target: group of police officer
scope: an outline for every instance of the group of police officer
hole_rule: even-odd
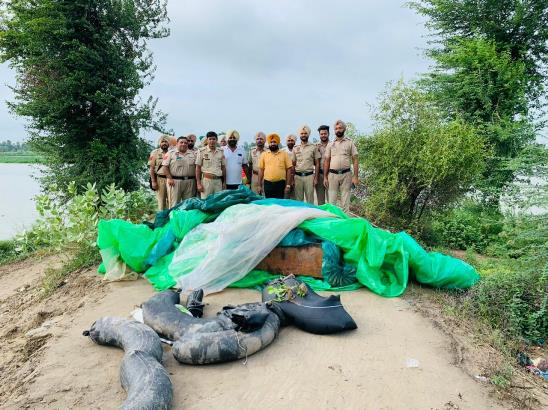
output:
[[[280,149],[280,138],[278,134],[258,132],[255,136],[256,146],[247,153],[238,143],[240,137],[238,131],[230,130],[218,142],[218,135],[212,131],[208,132],[199,147],[196,146],[197,138],[194,134],[178,137],[173,147],[174,137],[163,135],[158,139],[158,148],[151,152],[149,162],[151,188],[156,191],[159,210],[167,209],[181,201],[199,195],[203,199],[214,193],[227,189],[236,189],[243,182],[242,177],[246,176],[252,190],[267,197],[288,198],[320,205],[327,202],[341,206],[345,211],[349,210],[351,187],[358,184],[358,158],[356,146],[353,141],[345,136],[346,124],[339,119],[334,125],[335,139],[330,142],[330,127],[322,124],[318,129],[320,140],[317,144],[309,143],[311,129],[306,124],[298,129],[300,144],[296,145],[296,137],[291,134],[286,139],[286,148]]]

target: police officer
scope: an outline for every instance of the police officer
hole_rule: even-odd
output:
[[[167,183],[169,187],[170,208],[183,200],[193,197],[196,189],[196,178],[195,169],[196,155],[195,151],[188,149],[188,137],[182,136],[177,139],[177,145],[175,150],[169,152],[164,159],[162,163],[167,179]]]
[[[266,136],[265,136],[264,132],[258,132],[255,137],[256,147],[252,148],[249,152],[248,162],[250,167],[251,179],[251,188],[254,193],[259,193],[258,177],[259,171],[259,159],[261,154],[267,150],[265,147]]]
[[[290,159],[292,162],[294,159],[294,154],[293,150],[296,143],[296,136],[290,133],[286,138],[286,147],[281,150],[287,152]],[[295,184],[294,173],[295,170],[294,167],[291,169],[292,175],[292,180],[290,189],[288,193],[287,192],[284,198],[295,199],[295,189],[294,182]]]
[[[150,153],[148,164],[151,183],[151,187],[156,193],[158,208],[160,211],[169,208],[168,193],[168,189],[167,189],[165,172],[162,168],[162,162],[165,155],[167,155],[170,144],[170,137],[167,135],[161,135],[158,140],[158,147]]]
[[[358,185],[358,154],[357,149],[353,141],[344,136],[346,128],[346,124],[342,120],[337,120],[334,127],[335,131],[336,139],[328,144],[325,152],[324,167],[324,185],[328,191],[328,199],[330,204],[336,205],[339,193],[341,197],[341,207],[346,213],[349,209],[350,203],[350,196],[352,184]],[[353,175],[351,172],[351,163],[353,167]]]
[[[188,141],[188,149],[197,152],[196,142],[197,138],[195,134],[190,134],[186,136],[186,137]]]
[[[318,129],[320,140],[316,145],[320,154],[320,165],[318,178],[318,182],[315,187],[316,189],[317,204],[322,205],[326,203],[326,196],[327,192],[324,185],[323,180],[324,180],[323,165],[325,151],[329,142],[329,132],[330,130],[328,125],[321,125]]]
[[[225,166],[225,159],[223,149],[217,147],[217,133],[210,131],[206,134],[207,142],[207,146],[199,149],[195,162],[196,170],[197,189],[201,194],[203,200],[212,194],[220,191],[226,189],[225,180],[226,171]]]
[[[301,144],[293,148],[293,161],[294,169],[295,199],[301,201],[306,201],[307,203],[314,204],[314,188],[318,180],[320,161],[320,154],[317,147],[313,144],[309,144],[308,141],[311,131],[309,126],[305,125],[298,130],[300,136]]]

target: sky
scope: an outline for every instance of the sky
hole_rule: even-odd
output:
[[[301,125],[307,124],[315,131],[320,124],[332,125],[338,118],[354,123],[359,130],[366,131],[371,128],[369,104],[374,104],[378,95],[390,81],[413,79],[428,69],[430,63],[424,55],[427,32],[423,25],[424,20],[400,1],[319,0],[170,0],[168,7],[171,35],[167,38],[150,41],[157,69],[154,81],[142,93],[143,97],[152,96],[159,99],[158,108],[168,114],[167,127],[179,135],[191,133],[203,136],[208,130],[223,131],[236,128],[244,140],[251,140],[257,131],[276,132],[283,136],[296,132]],[[14,99],[9,86],[14,84],[14,75],[7,65],[0,65],[0,140],[23,141],[26,136],[24,120],[9,113],[4,101]],[[144,132],[148,140],[156,140],[156,131]]]

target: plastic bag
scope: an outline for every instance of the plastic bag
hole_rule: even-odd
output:
[[[270,206],[264,206],[252,204],[240,204],[226,209],[214,222],[201,225],[187,234],[175,252],[173,259],[168,269],[170,276],[175,277],[180,288],[186,291],[202,288],[206,294],[217,292],[245,276],[280,242],[285,235],[305,220],[313,218],[328,218],[333,216],[325,211],[313,208]]]

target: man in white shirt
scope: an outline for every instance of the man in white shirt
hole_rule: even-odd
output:
[[[229,130],[226,134],[227,145],[223,147],[226,165],[226,189],[237,189],[242,182],[242,170],[244,170],[248,180],[250,179],[247,157],[243,148],[237,146],[240,135],[236,130]]]

